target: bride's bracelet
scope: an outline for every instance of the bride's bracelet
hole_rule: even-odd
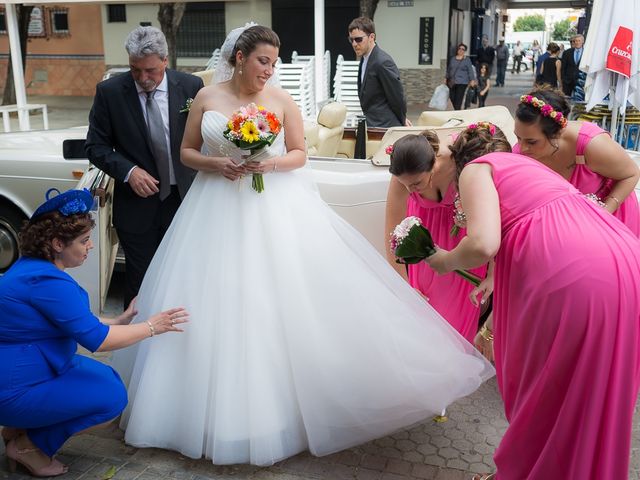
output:
[[[153,325],[152,325],[150,321],[146,321],[147,324],[149,328],[150,334],[149,336],[151,337],[155,335],[155,329]]]
[[[273,168],[271,173],[272,173],[276,172],[277,168],[277,158],[274,157],[274,161]]]

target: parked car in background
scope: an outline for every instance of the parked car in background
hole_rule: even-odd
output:
[[[82,151],[82,158],[78,158],[78,152],[73,152],[69,147],[65,148],[65,140],[76,139],[83,141],[86,135],[86,127],[60,130],[51,130],[32,132],[4,133],[0,135],[0,273],[5,272],[18,257],[18,248],[17,235],[23,222],[30,217],[37,207],[44,201],[47,190],[53,188],[63,191],[74,188],[88,166],[88,162]]]

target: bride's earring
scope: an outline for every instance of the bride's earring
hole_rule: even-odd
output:
[[[242,63],[241,61],[239,65],[239,69],[238,71],[239,75],[242,75],[243,74],[242,69]]]

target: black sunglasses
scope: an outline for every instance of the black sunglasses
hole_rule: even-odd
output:
[[[348,39],[349,43],[353,43],[354,41],[357,43],[361,43],[367,36],[350,37],[349,35]]]

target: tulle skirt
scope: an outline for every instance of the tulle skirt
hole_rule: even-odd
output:
[[[217,175],[199,172],[148,270],[138,297],[139,320],[173,306],[185,306],[192,316],[183,333],[158,335],[118,354],[113,362],[129,385],[130,403],[122,418],[127,444],[168,448],[193,458],[208,457],[218,464],[249,463],[266,466],[307,449],[316,455],[326,455],[391,433],[442,411],[449,403],[469,394],[494,373],[493,368],[387,264],[370,243],[323,202],[304,170],[265,175],[265,191],[259,195],[250,188],[251,178],[233,183]]]

